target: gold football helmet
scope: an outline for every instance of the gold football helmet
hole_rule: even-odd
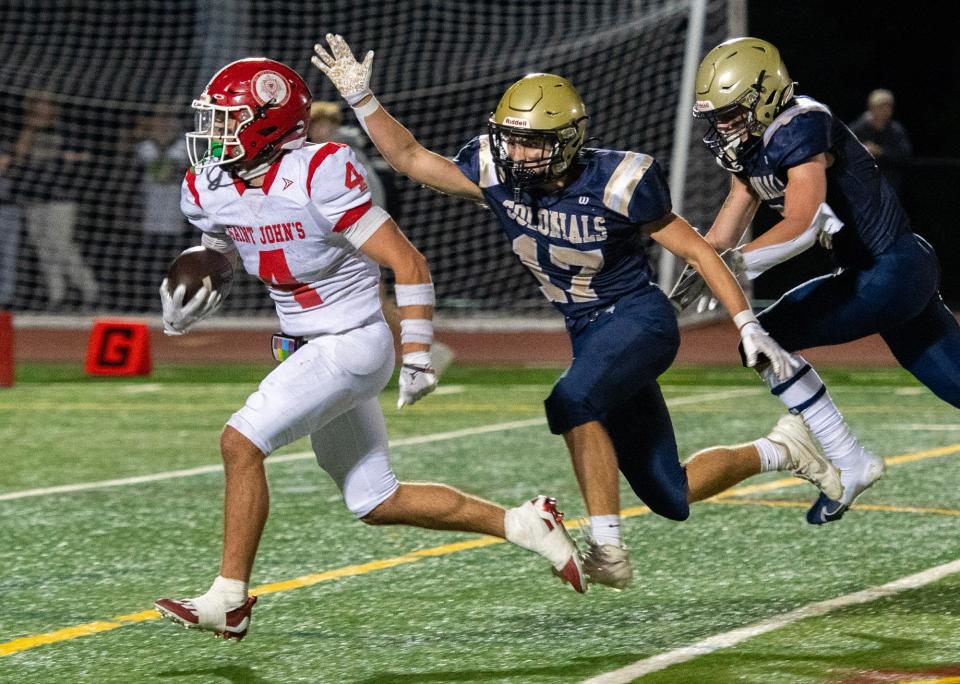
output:
[[[511,184],[518,199],[520,191],[560,178],[568,172],[585,141],[587,117],[584,102],[570,81],[557,75],[542,73],[525,75],[506,90],[488,121],[493,159],[501,181]]]
[[[711,125],[703,140],[722,166],[739,171],[739,162],[761,139],[766,128],[793,97],[794,83],[789,76],[777,48],[769,42],[756,38],[744,37],[726,41],[712,49],[703,59],[696,74],[696,99],[693,109],[693,117],[706,119]]]

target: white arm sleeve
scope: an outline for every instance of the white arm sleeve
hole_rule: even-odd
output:
[[[356,249],[360,249],[367,239],[371,236],[391,217],[385,210],[378,206],[374,205],[368,210],[354,223],[348,228],[341,233]]]
[[[752,280],[770,268],[807,250],[816,242],[821,232],[830,235],[834,234],[842,228],[844,224],[826,203],[822,203],[819,208],[811,224],[799,235],[791,240],[743,253],[747,277]]]
[[[221,253],[227,254],[236,250],[236,248],[231,238],[225,233],[216,233],[218,234],[204,232],[201,237],[201,245],[205,247]]]

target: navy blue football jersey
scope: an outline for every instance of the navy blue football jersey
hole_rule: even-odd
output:
[[[494,164],[487,134],[472,140],[460,150],[454,161],[466,176],[479,186],[516,254],[537,280],[544,295],[565,315],[575,316],[609,306],[624,296],[651,288],[651,268],[640,243],[639,225],[663,218],[672,210],[669,191],[661,166],[651,157],[640,153],[586,148],[581,153],[582,172],[570,185],[552,193],[540,195],[523,194],[519,202],[515,202],[513,187],[501,182]]]
[[[766,205],[782,213],[788,169],[798,165],[821,153],[828,153],[835,161],[826,171],[827,185],[827,203],[845,226],[833,237],[833,254],[839,266],[855,266],[869,264],[901,235],[910,231],[909,220],[891,187],[881,174],[875,160],[842,121],[836,118],[827,106],[809,97],[799,96],[769,124],[761,143],[741,161],[743,169],[735,174],[748,183]]]

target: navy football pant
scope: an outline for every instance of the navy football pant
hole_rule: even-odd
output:
[[[613,307],[575,318],[567,317],[567,327],[573,347],[573,361],[545,402],[548,423],[553,434],[563,434],[580,425],[593,421],[600,421],[609,433],[617,453],[619,468],[639,498],[656,514],[680,521],[689,517],[687,475],[680,463],[670,416],[656,380],[672,363],[679,345],[679,333],[673,309],[662,292],[655,288],[644,293],[621,299]]]
[[[919,236],[907,233],[874,260],[872,267],[861,270],[848,270],[811,280],[787,292],[781,299],[758,315],[761,324],[787,351],[798,351],[814,347],[844,343],[876,333],[880,334],[900,364],[939,397],[954,406],[960,408],[960,327],[939,296],[939,268],[934,250]]]

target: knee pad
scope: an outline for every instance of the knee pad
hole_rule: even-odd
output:
[[[650,503],[646,502],[651,511],[660,516],[675,521],[684,521],[689,518],[690,512],[689,504],[685,495],[682,499],[678,498]]]
[[[590,403],[588,393],[580,388],[573,387],[565,378],[561,378],[556,384],[544,403],[549,428],[551,433],[560,435],[579,425],[599,419]]]
[[[359,489],[352,488],[348,485],[343,488],[343,497],[345,505],[356,518],[372,524],[376,524],[374,520],[368,521],[364,519],[379,506],[391,497],[399,487],[399,483],[394,476],[391,484],[384,482],[374,490],[366,487]]]

